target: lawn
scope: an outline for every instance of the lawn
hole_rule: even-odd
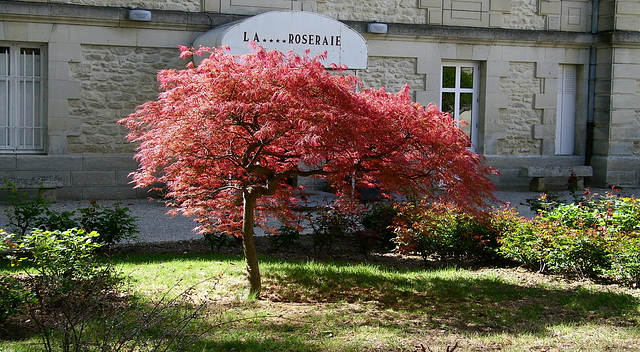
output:
[[[425,268],[418,265],[407,265],[409,258],[344,260],[285,259],[281,257],[261,257],[264,291],[259,298],[247,297],[242,257],[231,254],[115,254],[111,259],[116,269],[130,277],[130,293],[142,310],[156,307],[159,299],[181,308],[169,314],[177,325],[182,322],[190,323],[180,334],[187,351],[515,351],[640,351],[640,290],[582,280],[571,280],[529,272],[515,267],[454,268],[446,267]],[[20,340],[0,340],[0,352],[37,351],[38,336],[30,336]],[[14,269],[3,266],[0,274]],[[197,319],[186,319],[193,312]]]

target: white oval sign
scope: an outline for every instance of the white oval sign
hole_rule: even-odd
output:
[[[329,67],[333,64],[344,65],[351,69],[365,69],[367,65],[368,48],[365,39],[357,32],[341,22],[316,13],[300,11],[275,11],[265,13],[217,27],[199,36],[192,45],[196,48],[200,46],[210,47],[229,46],[233,54],[241,55],[251,52],[250,42],[255,42],[268,50],[277,50],[283,52],[292,51],[301,56],[309,49],[311,57],[327,51],[327,58],[323,63],[325,67]],[[198,63],[202,58],[195,57]]]

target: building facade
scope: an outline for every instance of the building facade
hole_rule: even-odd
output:
[[[408,83],[416,101],[425,105],[432,102],[466,123],[465,130],[471,137],[475,151],[485,156],[488,164],[502,172],[495,182],[502,188],[526,188],[529,180],[518,175],[520,168],[531,166],[593,167],[593,176],[586,181],[594,186],[640,187],[640,2],[627,0],[382,0],[364,2],[353,0],[48,0],[0,1],[0,177],[18,178],[56,176],[63,180],[58,199],[114,199],[146,196],[145,190],[134,190],[127,175],[138,167],[132,157],[136,148],[124,140],[127,131],[116,122],[134,111],[137,106],[157,97],[156,72],[164,68],[182,68],[187,63],[178,57],[178,45],[192,46],[196,39],[215,28],[272,11],[305,11],[320,14],[350,27],[365,39],[368,50],[365,68],[354,70],[365,86],[396,91]]]

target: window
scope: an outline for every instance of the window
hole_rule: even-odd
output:
[[[558,71],[558,90],[557,105],[556,128],[555,151],[555,155],[572,155],[574,152],[575,128],[576,106],[576,65],[560,65]]]
[[[457,121],[465,121],[459,124],[463,131],[470,137],[472,151],[478,144],[478,121],[477,123],[478,104],[479,66],[475,63],[445,63],[442,68],[440,104],[441,110],[450,114]]]
[[[43,62],[42,49],[38,47],[33,47],[17,45],[6,45],[0,44],[0,152],[33,152],[44,151],[45,126],[44,121]]]

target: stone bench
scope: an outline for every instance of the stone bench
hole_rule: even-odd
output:
[[[44,199],[52,204],[56,201],[57,193],[57,189],[63,187],[63,179],[59,176],[34,176],[36,177],[27,178],[11,177],[0,179],[1,183],[0,186],[7,187],[14,187],[19,190],[38,189],[38,197]]]
[[[569,188],[574,187],[577,189],[584,189],[584,177],[589,177],[593,176],[593,170],[591,166],[575,166],[573,167],[524,167],[520,169],[519,174],[520,177],[527,177],[532,178],[529,184],[529,190],[534,191],[541,192],[545,190],[545,178],[557,177],[556,178],[564,177],[568,178],[575,177],[573,185],[570,181]]]

